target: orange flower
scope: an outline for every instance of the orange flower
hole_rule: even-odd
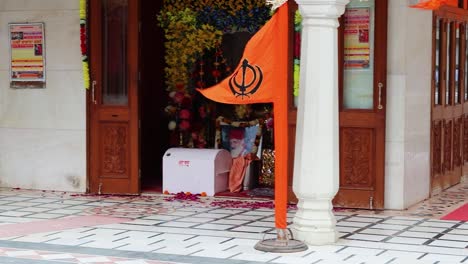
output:
[[[166,190],[162,193],[166,195],[170,194],[168,190]]]
[[[191,192],[187,192],[184,194],[188,195],[191,195]]]
[[[201,195],[202,197],[206,197],[207,196],[206,192],[202,192]]]

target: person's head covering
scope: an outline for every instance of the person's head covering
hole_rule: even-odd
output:
[[[244,130],[240,129],[231,129],[229,133],[229,138],[232,139],[238,139],[240,140],[244,138]]]

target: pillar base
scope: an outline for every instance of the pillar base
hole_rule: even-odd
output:
[[[310,245],[324,245],[333,244],[337,242],[338,240],[338,232],[335,230],[330,230],[326,231],[322,230],[320,231],[315,229],[305,228],[298,228],[295,224],[292,228],[292,229],[294,236],[297,240],[302,241],[307,244]]]
[[[313,199],[300,199],[298,206],[298,210],[294,218],[292,228],[291,226],[295,239],[297,239],[311,245],[323,245],[336,243],[338,239],[338,233],[336,229],[336,220],[332,210],[332,205],[330,200],[326,199],[321,200]]]

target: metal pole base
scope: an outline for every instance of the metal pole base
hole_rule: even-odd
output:
[[[308,249],[307,245],[300,241],[288,238],[284,229],[277,229],[278,234],[277,238],[269,239],[262,240],[257,243],[254,248],[260,251],[278,253],[290,253],[304,251]]]

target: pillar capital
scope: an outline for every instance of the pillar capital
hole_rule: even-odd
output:
[[[341,16],[344,12],[346,4],[348,4],[349,0],[295,0],[298,5],[301,15],[303,18],[303,26],[312,25],[317,25],[338,27],[337,18]]]

